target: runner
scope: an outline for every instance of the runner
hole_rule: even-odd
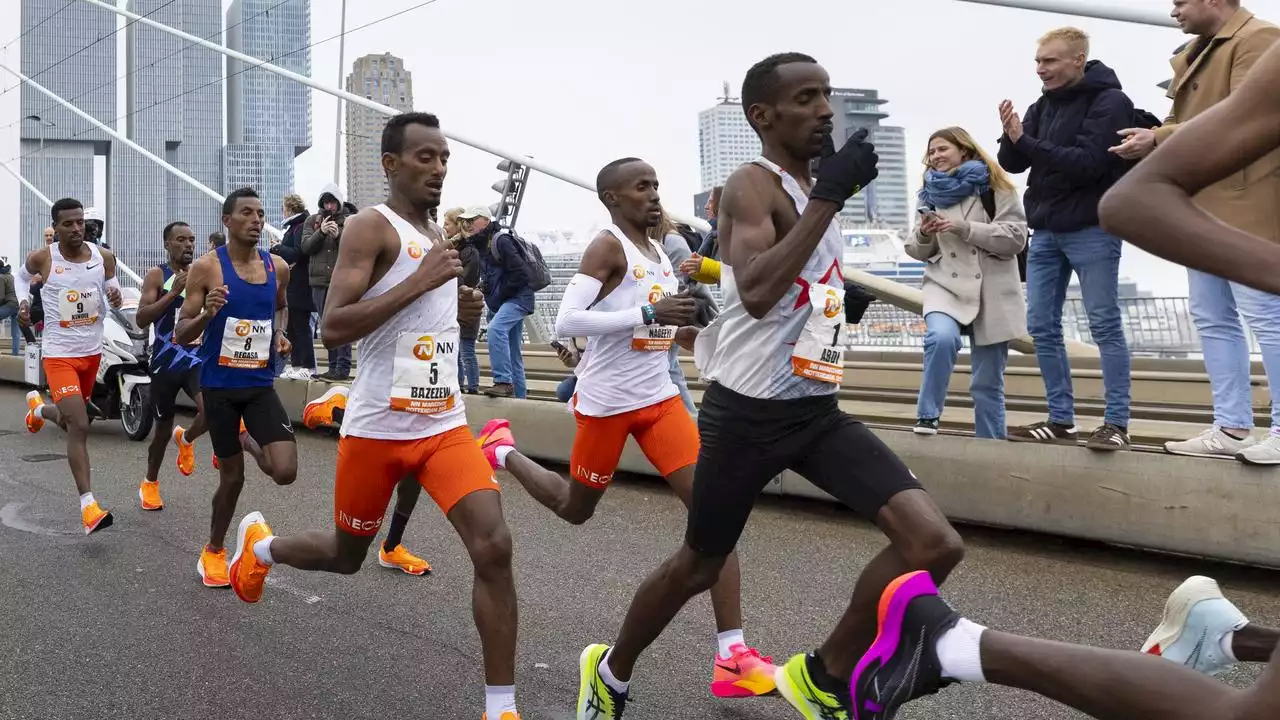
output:
[[[388,202],[348,218],[329,290],[321,335],[327,347],[361,342],[360,366],[344,416],[337,456],[334,529],[276,538],[260,513],[249,513],[240,523],[231,570],[232,585],[242,601],[258,602],[269,569],[275,562],[304,570],[357,573],[382,520],[394,486],[407,475],[415,477],[454,525],[474,564],[474,614],[482,645],[486,683],[485,717],[491,720],[517,720],[514,680],[517,617],[510,533],[503,518],[499,486],[467,423],[457,377],[459,295],[474,302],[479,292],[457,285],[461,264],[439,228],[428,221],[428,209],[438,205],[450,150],[435,115],[408,112],[389,119],[382,137],[382,162],[391,188]]]
[[[597,176],[598,193],[613,221],[589,246],[562,299],[555,329],[558,337],[589,337],[583,362],[578,366],[576,393],[570,401],[578,425],[569,463],[575,482],[550,471],[516,451],[507,420],[492,420],[481,433],[484,450],[493,467],[505,467],[538,501],[575,526],[589,519],[609,486],[628,436],[633,436],[649,460],[688,508],[699,449],[698,430],[669,375],[669,352],[678,334],[691,346],[696,301],[686,294],[677,294],[678,282],[666,253],[645,232],[663,219],[655,169],[637,158],[626,158],[607,164]],[[711,593],[719,638],[710,692],[719,697],[750,697],[775,691],[772,660],[746,645],[742,629],[739,568],[736,553],[731,553]]]
[[[187,224],[179,221],[171,223],[164,229],[164,245],[169,257],[168,263],[154,267],[145,275],[135,320],[140,328],[153,327],[149,369],[152,379],[150,396],[156,418],[153,438],[149,448],[146,474],[139,490],[143,510],[161,510],[164,506],[159,491],[158,476],[169,442],[178,447],[177,466],[182,475],[191,476],[195,468],[194,441],[207,430],[199,381],[200,365],[197,345],[182,345],[174,342],[173,331],[184,299],[188,273],[194,256],[195,234]],[[184,391],[197,405],[197,415],[190,428],[174,427],[175,405],[179,391]]]
[[[859,663],[851,681],[857,720],[890,719],[901,705],[952,682],[989,682],[1029,690],[1102,719],[1159,718],[1163,720],[1274,720],[1280,707],[1280,647],[1275,630],[1251,627],[1235,609],[1215,602],[1220,595],[1202,579],[1192,578],[1171,596],[1164,621],[1144,646],[1175,662],[1163,662],[1151,656],[1035,640],[991,631],[958,616],[940,599],[930,578],[921,572],[902,576],[885,590],[878,640]],[[1266,292],[1280,293],[1280,246],[1227,225],[1202,210],[1191,200],[1199,191],[1266,158],[1273,168],[1280,154],[1280,46],[1274,46],[1255,65],[1237,91],[1210,110],[1183,126],[1130,172],[1103,199],[1099,211],[1104,228],[1153,254]],[[1247,690],[1234,689],[1194,671],[1214,672],[1228,659],[1260,660],[1268,654],[1266,643],[1271,642],[1269,666],[1255,685]],[[1196,661],[1180,639],[1185,632],[1201,633],[1212,657]]]
[[[272,349],[287,354],[285,289],[290,275],[287,266],[275,263],[268,253],[257,248],[265,221],[261,201],[254,190],[245,187],[229,194],[224,202],[222,221],[227,230],[228,243],[195,261],[189,271],[185,298],[174,335],[176,344],[189,345],[199,341],[200,383],[209,433],[221,482],[214,496],[210,537],[196,567],[206,587],[229,587],[224,540],[244,482],[244,450],[253,455],[261,470],[280,486],[294,483],[297,469],[297,450],[291,422],[274,389],[274,373],[270,363]]]
[[[30,433],[39,432],[47,420],[59,426],[67,435],[67,459],[80,497],[82,523],[86,534],[112,526],[114,516],[98,504],[91,490],[91,470],[87,446],[88,406],[101,359],[104,328],[102,298],[112,307],[122,306],[121,288],[115,276],[116,260],[112,252],[86,242],[84,208],[78,200],[63,197],[50,208],[57,241],[30,253],[15,278],[21,324],[30,324],[30,285],[33,275],[45,279],[40,291],[45,315],[42,345],[44,370],[53,403],[46,403],[38,390],[27,393],[26,425]]]
[[[747,119],[762,140],[763,157],[735,171],[724,186],[719,222],[725,310],[698,336],[694,360],[710,384],[703,397],[699,419],[701,442],[684,545],[643,583],[629,609],[615,647],[591,645],[580,656],[579,719],[618,718],[623,714],[634,663],[692,597],[711,587],[737,543],[759,492],[784,469],[795,471],[878,525],[893,543],[865,567],[846,612],[822,647],[807,655],[797,655],[774,675],[778,690],[805,718],[840,718],[850,713],[849,678],[860,655],[873,643],[878,600],[885,585],[909,569],[927,568],[944,578],[964,555],[961,539],[903,463],[863,425],[839,409],[835,395],[842,379],[843,279],[840,265],[844,243],[835,217],[848,199],[877,177],[875,151],[859,130],[838,153],[831,153],[830,77],[811,57],[794,53],[767,58],[749,70],[741,88]],[[826,558],[796,558],[820,574]],[[811,160],[824,154],[816,182],[811,180]]]

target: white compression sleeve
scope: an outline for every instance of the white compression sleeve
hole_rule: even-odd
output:
[[[29,273],[25,261],[19,265],[16,273],[14,273],[15,283],[15,293],[19,302],[27,301],[30,305],[30,288],[32,275]]]
[[[105,286],[107,290],[115,289],[118,293],[119,292],[123,291],[117,277],[113,277],[105,280]]]
[[[556,334],[561,337],[587,337],[627,331],[644,324],[644,315],[640,308],[617,311],[595,311],[587,309],[596,299],[604,284],[597,279],[580,273],[575,275],[568,284],[562,298],[555,325]]]

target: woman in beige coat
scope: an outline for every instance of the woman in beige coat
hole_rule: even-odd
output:
[[[934,132],[928,143],[924,184],[919,195],[919,225],[904,248],[909,256],[927,263],[923,285],[926,330],[922,384],[918,401],[916,434],[936,435],[950,378],[965,335],[972,337],[970,389],[974,400],[976,436],[987,438],[1005,438],[1006,428],[1003,386],[1009,341],[1026,334],[1026,309],[1016,256],[1026,247],[1028,232],[1023,205],[1010,179],[964,129],[953,127]]]

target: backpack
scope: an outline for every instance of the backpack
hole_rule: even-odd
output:
[[[983,207],[988,217],[989,221],[994,221],[997,213],[996,207],[995,194],[993,189],[989,188],[979,196]],[[1021,283],[1026,281],[1027,261],[1028,247],[1024,247],[1016,256]]]
[[[499,236],[504,235],[511,239],[517,256],[522,262],[532,290],[536,292],[548,287],[552,281],[551,273],[538,247],[530,243],[511,230],[504,228],[494,234],[490,244],[490,251],[495,261],[501,262],[497,241]]]
[[[697,253],[702,246],[703,242],[703,238],[694,228],[682,223],[675,224],[675,231],[683,237],[692,252]]]

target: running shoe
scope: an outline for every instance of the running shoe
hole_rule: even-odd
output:
[[[610,647],[603,644],[593,644],[584,649],[580,656],[580,689],[577,705],[576,720],[618,720],[622,717],[628,697],[628,693],[619,693],[609,686],[600,675],[599,668]]]
[[[236,549],[229,567],[229,580],[232,588],[243,601],[250,603],[259,602],[270,567],[257,559],[253,547],[255,543],[270,536],[272,531],[259,511],[250,513],[243,518],[238,527]]]
[[[758,650],[748,647],[744,644],[739,643],[731,646],[731,657],[727,660],[717,657],[714,662],[714,671],[711,691],[714,696],[722,698],[737,698],[767,695],[776,692],[775,674],[776,670],[771,657],[763,657]]]
[[[139,496],[141,507],[144,511],[158,511],[163,509],[164,505],[159,492],[159,482],[149,482],[144,479],[140,485],[139,492]]]
[[[960,618],[937,594],[937,588],[927,571],[916,571],[899,577],[886,587],[879,606],[879,631],[875,642],[859,662],[852,675],[850,689],[853,699],[853,720],[891,720],[901,706],[914,699],[933,694],[953,681],[943,678],[937,654],[937,643],[940,637],[956,625]]]
[[[1158,656],[1205,674],[1216,675],[1226,670],[1234,663],[1223,650],[1223,640],[1226,635],[1243,629],[1248,623],[1246,616],[1223,596],[1216,581],[1208,577],[1194,576],[1185,581],[1171,594],[1166,603],[1161,623],[1142,646],[1142,652]]]
[[[303,419],[304,425],[309,429],[315,429],[321,426],[335,424],[335,413],[345,410],[348,398],[349,388],[344,385],[332,387],[318,398],[308,403],[304,408]]]
[[[1246,464],[1252,465],[1269,466],[1280,465],[1280,437],[1272,432],[1267,437],[1244,448],[1235,455],[1236,459]]]
[[[499,720],[520,720],[520,716],[516,713],[510,712],[503,712]],[[482,715],[482,720],[488,720],[488,715],[486,713]]]
[[[226,549],[222,548],[215,551],[210,549],[206,544],[197,563],[197,570],[205,586],[212,588],[225,588],[230,586]]]
[[[86,534],[90,534],[100,530],[106,529],[112,525],[114,520],[111,513],[101,508],[96,500],[82,509],[82,522]]]
[[[432,568],[425,560],[410,553],[402,544],[396,546],[390,553],[380,546],[378,561],[381,567],[400,570],[407,574],[418,576],[430,574]]]
[[[775,668],[775,683],[777,690],[789,704],[807,720],[849,720],[855,717],[850,708],[847,696],[843,698],[819,689],[810,675],[805,654],[794,655],[784,666]]]
[[[913,432],[918,435],[933,436],[938,434],[940,423],[940,418],[922,418],[917,420],[913,428]]]
[[[215,453],[211,454],[212,460],[212,467],[216,470],[220,469],[220,462],[217,456],[215,451]],[[248,432],[243,420],[242,418],[239,425],[239,435],[242,437],[248,434]]]
[[[483,428],[477,441],[493,469],[497,470],[501,468],[496,452],[500,447],[515,447],[514,436],[510,429],[510,421],[503,419],[495,419],[488,422]]]
[[[194,447],[194,443],[187,442],[185,438],[186,429],[181,426],[175,426],[173,433],[173,442],[177,446],[178,452],[176,462],[177,467],[184,476],[189,476],[194,473],[196,461]]]
[[[38,433],[43,427],[44,423],[44,419],[35,415],[35,410],[43,406],[44,401],[39,391],[29,391],[26,396],[26,401],[28,408],[25,419],[27,429],[31,433]]]

